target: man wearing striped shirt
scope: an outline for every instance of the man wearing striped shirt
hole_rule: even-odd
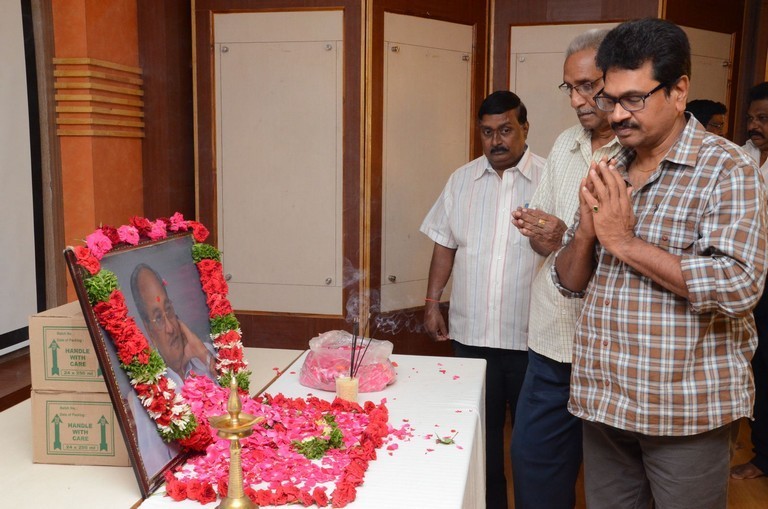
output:
[[[751,311],[759,299],[766,278],[766,195],[754,161],[731,142],[708,132],[685,111],[690,81],[690,46],[683,30],[668,21],[647,18],[623,23],[609,33],[598,50],[597,63],[604,73],[604,88],[594,97],[597,106],[606,112],[624,150],[613,160],[593,164],[582,184],[577,222],[568,229],[551,274],[564,294],[585,298],[575,335],[569,411],[583,419],[585,490],[589,509],[648,507],[651,499],[657,507],[726,508],[729,471],[731,422],[751,414],[754,393],[749,361],[756,347],[756,333]]]
[[[587,173],[591,161],[613,157],[621,148],[604,113],[596,107],[592,97],[602,86],[602,73],[595,64],[597,49],[609,30],[591,30],[576,37],[567,48],[563,71],[563,82],[559,87],[568,97],[580,123],[563,132],[557,139],[548,157],[544,174],[528,208],[522,208],[514,212],[515,224],[529,240],[534,250],[547,257],[532,285],[528,342],[528,367],[518,403],[511,448],[515,503],[515,509],[572,509],[575,505],[575,487],[582,459],[581,420],[568,412],[572,349],[575,326],[581,307],[581,299],[569,299],[562,296],[552,281],[550,274],[555,252],[561,246],[562,238],[578,207],[579,182]]]
[[[506,481],[504,471],[504,425],[507,411],[514,420],[515,407],[527,364],[527,340],[530,286],[541,258],[512,224],[512,211],[530,201],[539,182],[546,161],[528,150],[526,140],[529,126],[525,107],[516,95],[508,91],[497,91],[486,97],[478,111],[478,124],[484,155],[460,168],[452,174],[442,193],[419,229],[435,242],[431,261],[425,307],[425,326],[430,335],[438,341],[452,339],[456,356],[486,359],[486,506],[490,509],[507,508]],[[439,308],[439,300],[451,274],[453,281],[449,315],[450,334]]]

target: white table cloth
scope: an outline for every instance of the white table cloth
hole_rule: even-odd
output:
[[[485,360],[438,357],[393,355],[392,359],[397,365],[397,381],[382,392],[360,394],[360,402],[387,399],[391,425],[399,429],[408,421],[414,435],[405,441],[395,441],[400,446],[394,452],[381,448],[377,460],[371,462],[363,484],[358,490],[357,500],[347,507],[353,508],[420,509],[485,508],[484,457],[484,422]],[[0,499],[3,507],[41,507],[53,505],[65,509],[129,508],[139,506],[140,494],[133,470],[128,467],[109,467],[32,464],[31,401],[26,400],[0,414],[0,451],[4,452],[0,466]],[[312,390],[298,384],[298,374],[304,357],[292,364],[301,351],[245,348],[253,373],[250,390],[255,394],[272,381],[266,392],[294,397],[303,397],[310,393],[331,400],[335,393]],[[175,502],[162,495],[163,489],[140,504],[140,509],[199,509],[203,506],[193,501]],[[435,436],[451,436],[457,430],[456,445],[437,445]],[[212,509],[217,503],[204,506]]]
[[[371,509],[422,509],[485,508],[484,416],[485,360],[422,356],[393,355],[391,359],[397,364],[397,381],[381,392],[359,394],[359,403],[368,400],[378,403],[386,397],[392,426],[399,429],[407,422],[412,428],[413,436],[405,441],[395,441],[399,449],[387,452],[386,445],[379,451],[377,460],[370,463],[364,482],[357,490],[357,499],[347,507]],[[306,353],[266,390],[271,394],[281,393],[290,397],[304,397],[310,394],[331,400],[335,393],[310,389],[299,384],[299,371]],[[215,508],[217,502],[203,506],[193,501],[174,502],[164,495],[163,487],[141,505],[141,509],[184,509]],[[436,444],[435,438],[453,435],[457,431],[454,445]]]

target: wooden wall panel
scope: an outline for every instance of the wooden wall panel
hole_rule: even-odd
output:
[[[167,0],[160,2],[153,0],[137,0],[137,8],[140,64],[143,71],[144,84],[145,138],[143,142],[143,181],[144,215],[151,218],[168,217],[175,212],[180,212],[189,219],[195,218],[195,189],[192,78],[191,6],[188,0]]]
[[[630,19],[658,15],[659,0],[493,0],[494,8],[492,33],[491,70],[491,90],[508,89],[509,67],[509,30],[512,25],[601,22],[622,21]]]
[[[211,242],[217,243],[216,163],[214,121],[215,117],[213,84],[212,17],[215,12],[257,12],[281,10],[322,9],[344,9],[344,90],[345,108],[343,114],[343,225],[344,237],[343,256],[352,263],[351,270],[358,270],[360,257],[361,173],[363,139],[362,104],[363,25],[362,20],[363,2],[356,0],[196,0],[194,8],[196,84],[197,88],[197,141],[198,219],[208,226],[212,234]],[[270,346],[284,348],[306,348],[308,340],[319,332],[340,328],[346,323],[338,318],[307,315],[254,313],[247,310],[236,310],[242,325],[244,341],[247,346]],[[350,295],[358,293],[358,286],[344,288],[343,299],[346,303]],[[248,235],[247,224],[243,226],[243,234]]]

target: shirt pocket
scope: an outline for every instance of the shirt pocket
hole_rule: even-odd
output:
[[[693,252],[694,243],[698,240],[699,236],[696,222],[686,218],[663,217],[659,223],[657,228],[652,228],[652,232],[647,240],[668,252],[678,255],[687,254]]]

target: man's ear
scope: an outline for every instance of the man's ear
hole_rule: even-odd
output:
[[[671,96],[675,102],[676,108],[679,112],[685,111],[690,84],[690,79],[688,76],[684,75],[674,84],[670,91]]]
[[[522,127],[524,133],[524,137],[527,141],[527,138],[529,130],[529,122],[527,121],[524,123],[523,123],[521,127]]]

